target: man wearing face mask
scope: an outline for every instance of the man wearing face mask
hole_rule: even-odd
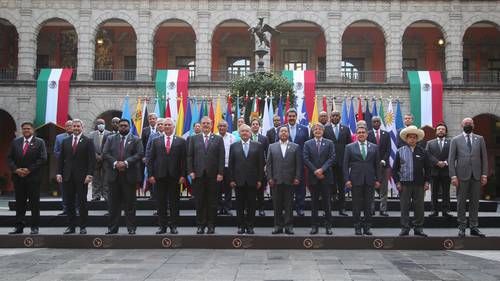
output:
[[[104,144],[106,137],[111,133],[105,129],[105,123],[104,119],[96,119],[96,126],[97,130],[93,131],[89,134],[89,138],[93,140],[95,150],[96,158],[96,162],[95,169],[92,182],[92,201],[98,201],[103,197],[107,202],[108,192],[108,187],[107,183],[104,179],[104,170],[102,153]]]
[[[463,132],[451,140],[448,160],[449,170],[449,174],[451,178],[451,184],[457,188],[457,203],[459,230],[458,237],[465,237],[465,229],[467,224],[466,215],[466,202],[469,198],[469,217],[470,235],[484,237],[486,236],[478,230],[478,212],[481,187],[487,185],[488,162],[485,142],[483,137],[473,133],[474,124],[472,118],[465,118],[462,122]]]

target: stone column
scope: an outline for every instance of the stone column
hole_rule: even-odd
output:
[[[21,19],[21,25],[18,31],[19,38],[18,49],[18,80],[34,80],[34,69],[36,66],[36,47],[35,29],[36,27],[32,26],[33,22],[31,5],[27,5],[27,3],[23,2],[22,7],[20,11]]]
[[[91,38],[92,31],[90,28],[90,23],[92,11],[89,6],[79,11],[80,19],[78,34],[78,50],[77,75],[77,79],[85,81],[92,80],[92,73],[94,65],[94,55],[95,49],[94,42],[94,38]]]
[[[151,38],[151,29],[149,25],[150,21],[151,12],[148,10],[139,10],[139,30],[137,33],[137,43],[136,47],[137,55],[137,80],[142,81],[151,81],[152,74],[153,52],[153,44]]]
[[[209,23],[210,13],[206,11],[200,11],[197,13],[198,17],[197,35],[196,42],[196,81],[209,81],[210,74],[210,70],[211,46],[211,40],[210,38],[211,32],[209,29]]]
[[[342,14],[339,12],[328,12],[328,25],[325,31],[329,36],[324,36],[327,38],[326,43],[326,70],[327,82],[341,82],[341,67],[342,53],[341,30],[339,30],[340,22]],[[337,9],[333,9],[338,11],[338,3],[336,3]]]
[[[402,42],[403,32],[405,32],[401,30],[401,14],[399,10],[399,1],[391,2],[391,12],[389,15],[389,26],[386,30],[387,41],[386,44],[386,73],[387,82],[392,83],[402,83],[403,79],[402,78],[403,73],[402,70]]]
[[[461,36],[462,16],[461,12],[451,12],[449,15],[450,24],[448,26],[448,32],[446,40],[445,59],[448,83],[451,84],[463,84],[463,45]]]

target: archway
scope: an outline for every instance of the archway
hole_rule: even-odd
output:
[[[12,140],[15,138],[16,126],[15,120],[13,118],[6,110],[0,109],[0,124],[3,124],[0,127],[0,193],[9,192],[13,190],[13,187],[11,181],[11,173],[6,161],[7,156]]]
[[[14,80],[17,78],[18,58],[18,33],[15,26],[8,21],[0,18],[0,80]]]
[[[474,123],[474,133],[481,135],[485,140],[488,156],[488,184],[484,192],[485,198],[489,195],[491,199],[493,199],[500,196],[500,182],[498,178],[500,174],[500,117],[492,114],[480,114],[473,117]]]
[[[109,110],[100,114],[96,119],[104,119],[106,127],[105,125],[106,130],[111,131],[112,131],[112,127],[111,122],[114,117],[116,117],[121,118],[122,114],[122,111],[118,110]]]

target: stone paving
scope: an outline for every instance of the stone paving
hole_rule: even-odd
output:
[[[392,280],[396,281],[413,280],[500,280],[500,252],[472,251],[468,253],[448,251],[377,251],[367,250],[363,251],[335,250],[219,250],[186,249],[144,250],[81,250],[59,249],[0,249],[0,271],[2,280],[143,280],[184,280],[188,281],[205,280],[223,281],[228,280],[268,281],[331,280]],[[487,253],[487,259],[478,257]]]

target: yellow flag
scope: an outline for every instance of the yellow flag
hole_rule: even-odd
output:
[[[218,128],[218,123],[222,120],[222,116],[221,109],[220,100],[218,96],[217,98],[216,107],[214,119],[214,124],[213,122],[214,128],[213,133],[216,134],[218,134],[219,133]]]
[[[315,96],[314,101],[314,106],[311,122],[311,126],[318,122],[319,121],[319,117],[317,101],[317,96]]]
[[[181,98],[179,105],[179,108],[178,113],[176,127],[176,136],[180,136],[181,137],[183,136],[184,120],[185,116],[184,115],[183,102]]]
[[[143,123],[142,114],[143,114],[142,109],[142,103],[141,98],[138,98],[135,115],[134,114],[133,122],[136,129],[137,133],[139,137],[142,136],[142,121]]]

